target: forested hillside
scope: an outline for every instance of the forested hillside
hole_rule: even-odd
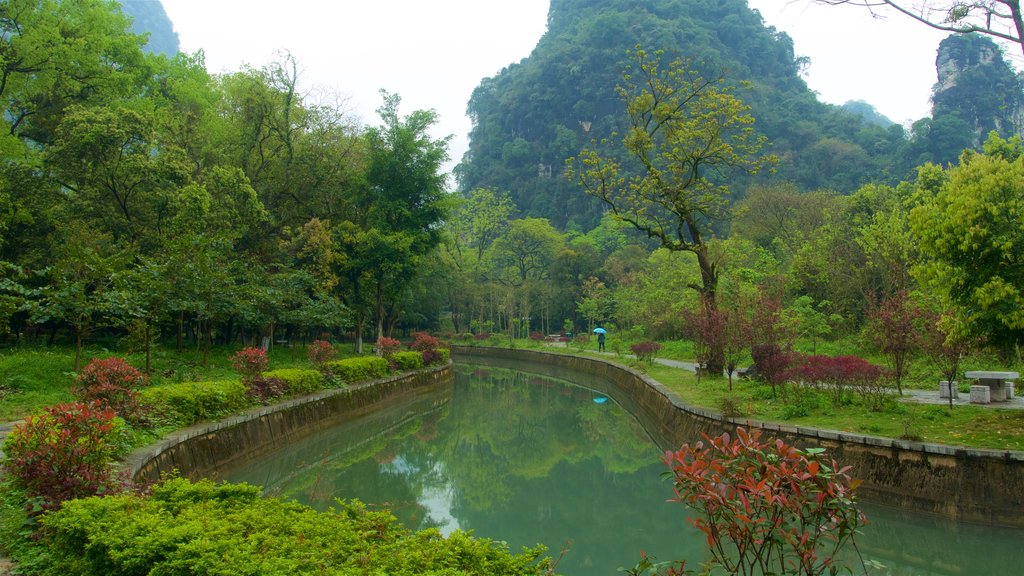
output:
[[[752,107],[757,129],[771,140],[770,150],[781,158],[775,179],[795,182],[803,189],[824,188],[846,193],[871,180],[890,180],[905,175],[910,166],[899,163],[895,154],[906,138],[899,125],[884,129],[842,108],[820,103],[799,74],[804,61],[794,55],[792,40],[785,34],[765,25],[758,12],[750,10],[744,0],[658,0],[640,3],[623,0],[553,0],[550,11],[548,30],[529,57],[480,82],[467,107],[474,123],[468,152],[458,170],[462,190],[488,186],[509,191],[524,215],[548,217],[559,227],[590,229],[601,212],[596,203],[579,194],[572,185],[559,176],[566,159],[592,138],[604,138],[621,126],[622,101],[615,95],[615,85],[620,84],[627,51],[638,45],[688,59],[706,77],[722,76],[730,83],[743,86],[736,94]]]

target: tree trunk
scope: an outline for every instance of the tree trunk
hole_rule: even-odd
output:
[[[376,302],[376,339],[378,340],[384,335],[384,326],[383,328],[384,321],[383,294],[382,283],[379,279],[376,284],[376,292],[375,296]]]
[[[694,250],[701,274],[701,286],[697,288],[705,304],[708,308],[708,312],[717,313],[717,301],[716,296],[717,292],[718,272],[716,264],[712,261],[708,254],[706,245],[699,244],[698,249]],[[709,343],[708,361],[706,368],[709,374],[720,375],[725,371],[725,356],[724,349],[720,341]]]
[[[75,351],[74,370],[77,374],[80,368],[80,364],[82,345],[82,334],[81,330],[76,328],[75,331],[76,340],[75,347]]]
[[[183,348],[184,317],[184,312],[180,311],[178,317],[177,325],[176,344],[176,348],[177,352],[181,352]]]
[[[151,372],[151,326],[147,322],[144,333],[145,342],[144,346],[145,354],[145,374],[149,375]]]

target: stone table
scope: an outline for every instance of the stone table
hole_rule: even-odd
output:
[[[1006,380],[1015,380],[1019,378],[1019,372],[989,371],[969,371],[964,373],[966,378],[978,381],[978,386],[986,386],[990,390],[990,401],[1005,401],[1011,399],[1007,392]],[[976,400],[972,385],[972,403]],[[979,400],[980,403],[988,403],[983,400]]]

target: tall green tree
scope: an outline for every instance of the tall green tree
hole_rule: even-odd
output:
[[[442,237],[441,225],[451,206],[445,190],[446,178],[441,166],[448,158],[447,148],[450,137],[435,139],[428,133],[437,121],[437,113],[431,110],[418,110],[404,117],[399,115],[400,96],[382,91],[383,105],[377,110],[382,123],[366,132],[367,149],[366,186],[356,208],[365,229],[372,232],[366,240],[388,254],[389,260],[370,263],[375,296],[378,338],[382,336],[384,324],[384,299],[386,294],[398,294],[403,286],[414,280],[417,260],[439,247]]]
[[[640,48],[632,54],[634,65],[627,68],[617,92],[626,104],[629,127],[620,144],[628,160],[604,149],[588,148],[568,162],[568,175],[589,194],[601,200],[617,218],[632,225],[670,250],[692,253],[697,261],[701,279],[690,284],[714,310],[719,271],[708,246],[714,224],[728,218],[730,200],[729,181],[737,172],[754,174],[774,158],[759,155],[766,138],[755,133],[749,109],[722,80],[708,80],[690,69],[682,60],[674,60],[665,69],[660,66],[661,53],[649,54]],[[715,373],[722,372],[724,361],[721,349],[712,351],[708,369]]]
[[[1024,148],[1017,136],[1005,141],[993,132],[985,143],[983,154],[965,150],[958,165],[944,170],[935,166],[923,166],[919,182],[939,182],[933,192],[922,187],[922,203],[910,211],[911,229],[919,239],[926,261],[915,271],[922,284],[935,293],[945,296],[963,311],[967,325],[974,327],[976,334],[1005,352],[1024,341],[1024,261],[1020,247],[1024,244],[1024,228],[1020,225],[1024,210]]]

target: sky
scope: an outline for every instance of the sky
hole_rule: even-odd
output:
[[[470,95],[481,80],[528,56],[546,29],[548,0],[161,0],[185,52],[204,51],[207,67],[212,73],[237,71],[245,65],[259,68],[277,59],[275,55],[286,49],[300,62],[300,87],[316,101],[344,101],[344,107],[364,124],[376,125],[381,89],[402,96],[401,114],[433,108],[441,117],[432,134],[438,138],[451,135],[449,170],[465,153],[470,123],[464,112]],[[848,6],[819,6],[808,0],[748,0],[751,7],[759,10],[767,24],[793,37],[796,55],[811,59],[805,79],[822,101],[838,104],[863,99],[892,120],[905,124],[929,115],[931,87],[936,82],[935,59],[938,43],[946,36],[896,13],[884,19],[873,18],[864,9]]]

